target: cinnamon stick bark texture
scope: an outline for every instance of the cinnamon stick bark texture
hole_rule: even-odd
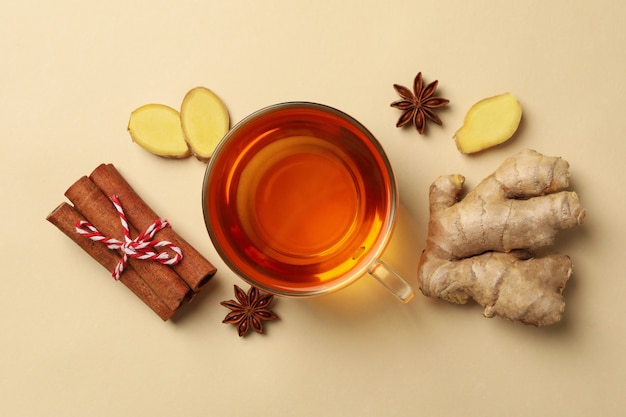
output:
[[[65,195],[73,204],[75,209],[79,211],[98,231],[106,236],[124,241],[124,234],[119,215],[109,198],[87,177],[83,176],[67,189]],[[128,263],[142,276],[145,281],[159,296],[170,309],[177,310],[190,291],[189,287],[171,267],[160,263],[129,258]],[[136,236],[139,232],[129,224],[130,236]],[[125,201],[120,198],[122,206],[126,205]]]
[[[113,194],[117,197],[124,213],[131,239],[136,238],[154,224],[158,220],[162,220],[139,196],[125,180],[113,165],[101,164],[91,175],[93,179],[84,175],[68,188],[65,194],[72,204],[62,203],[47,216],[47,220],[54,225],[111,273],[115,271],[123,255],[120,250],[112,250],[101,241],[95,241],[77,232],[76,227],[80,221],[86,221],[92,224],[101,235],[124,242],[124,230],[119,213],[111,200]],[[128,257],[123,271],[118,279],[147,305],[163,320],[167,320],[173,316],[182,305],[194,298],[201,288],[216,273],[216,268],[194,248],[168,226],[156,232],[155,241],[168,241],[181,250],[183,259],[175,265],[167,265],[151,260],[145,260]]]
[[[84,237],[75,232],[75,228],[77,223],[86,219],[70,205],[63,202],[45,218],[67,236],[93,258],[112,273],[118,263],[120,258],[117,253],[109,249],[103,244]],[[127,265],[123,273],[120,277],[120,281],[157,314],[161,319],[165,321],[171,318],[175,311],[167,306],[159,296],[144,280],[134,269],[131,265]]]
[[[93,183],[108,196],[116,194],[122,203],[128,220],[137,230],[144,230],[160,217],[153,211],[135,191],[112,164],[101,164],[89,176]],[[216,268],[191,245],[175,232],[173,228],[169,227],[159,232],[160,240],[170,241],[181,249],[184,255],[183,260],[172,267],[194,292],[198,292],[203,285],[215,274]]]

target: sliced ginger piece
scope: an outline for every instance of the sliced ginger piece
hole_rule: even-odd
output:
[[[516,131],[521,120],[522,112],[521,106],[517,99],[510,93],[506,93],[484,99],[473,105],[469,110],[465,118],[463,126],[458,130],[454,136],[458,149],[463,153],[468,154],[478,152],[505,142],[511,138]]]
[[[205,161],[209,160],[217,145],[228,131],[230,123],[229,113],[221,99],[210,90],[203,87],[196,87],[189,91],[184,98],[181,107],[180,115],[183,132],[188,145],[195,157],[201,161]]]
[[[128,126],[129,133],[134,142],[148,151],[156,155],[169,158],[184,158],[189,157],[191,153],[185,140],[180,121],[180,117],[178,111],[168,106],[160,104],[147,104],[136,109],[131,114]]]

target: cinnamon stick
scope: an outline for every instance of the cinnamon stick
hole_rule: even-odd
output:
[[[49,214],[46,219],[55,226],[110,272],[113,272],[119,260],[119,255],[101,243],[86,238],[76,233],[75,227],[78,222],[86,219],[70,205],[64,202]],[[155,292],[134,269],[132,265],[127,265],[119,280],[157,314],[164,322],[173,316],[175,310],[169,308]]]
[[[83,176],[66,191],[65,195],[73,204],[76,210],[80,213],[103,234],[119,240],[123,240],[123,228],[121,224],[119,215],[109,198],[87,177]],[[171,267],[156,262],[139,260],[130,258],[128,261],[144,280],[171,310],[177,310],[190,291],[187,285]],[[138,232],[129,224],[131,236],[137,236]],[[120,198],[122,206],[126,206],[126,201]]]
[[[135,191],[112,164],[101,164],[91,173],[90,178],[106,195],[117,194],[124,207],[127,220],[137,229],[144,230],[155,221],[160,218],[144,201]],[[172,267],[193,291],[197,292],[216,272],[216,268],[202,255],[171,228],[166,228],[160,232],[161,239],[170,241],[180,248],[184,255],[182,261]]]

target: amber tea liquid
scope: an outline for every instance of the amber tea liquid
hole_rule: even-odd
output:
[[[207,224],[217,249],[228,264],[245,279],[266,290],[291,295],[320,293],[346,284],[356,271],[363,272],[372,257],[383,249],[392,224],[396,196],[394,180],[386,159],[377,142],[373,142],[368,133],[336,113],[305,106],[301,108],[278,108],[256,119],[252,116],[233,131],[214,156],[205,183],[205,208]]]

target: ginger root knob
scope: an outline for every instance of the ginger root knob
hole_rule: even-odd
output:
[[[471,298],[483,306],[485,317],[501,316],[507,319],[537,326],[553,324],[560,321],[565,307],[562,292],[572,272],[572,262],[568,256],[557,254],[541,257],[534,257],[534,250],[551,244],[559,230],[575,226],[583,223],[585,212],[576,193],[563,190],[569,186],[569,164],[561,158],[545,156],[529,149],[508,159],[491,175],[486,178],[460,202],[463,176],[455,175],[439,177],[430,187],[430,216],[426,246],[418,266],[418,277],[420,289],[425,296],[440,298],[452,303],[464,304]]]

